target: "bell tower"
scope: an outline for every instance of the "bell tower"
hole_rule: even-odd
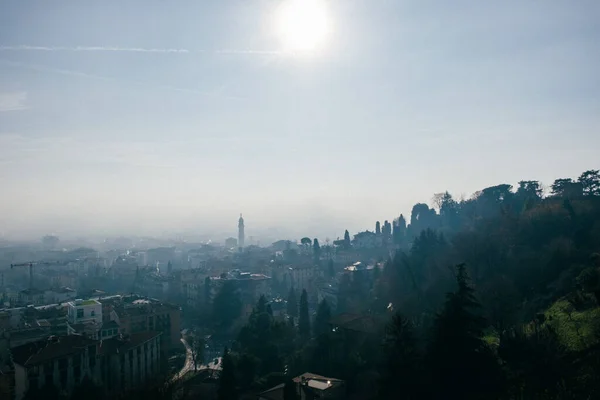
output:
[[[244,246],[245,235],[244,228],[244,220],[241,213],[240,213],[240,217],[238,223],[238,246],[240,250],[242,250]]]

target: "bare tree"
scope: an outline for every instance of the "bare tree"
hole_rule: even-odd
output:
[[[200,360],[200,364],[204,358],[204,354],[205,344],[203,337],[198,334],[193,334],[190,338],[189,344],[191,352],[193,364],[194,364],[194,371],[197,372],[197,365]]]
[[[432,200],[432,205],[437,209],[438,213],[444,201],[444,199],[445,193],[441,192],[443,193],[437,193],[433,195]]]

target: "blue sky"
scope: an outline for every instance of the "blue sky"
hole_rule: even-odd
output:
[[[234,233],[238,212],[244,212],[248,230],[259,236],[269,227],[282,227],[290,236],[338,237],[344,230],[373,229],[374,221],[408,213],[415,202],[430,200],[433,193],[448,190],[458,197],[495,184],[536,178],[549,185],[557,177],[575,177],[584,170],[599,167],[600,129],[600,3],[594,0],[529,2],[515,1],[457,1],[325,0],[331,28],[329,39],[315,53],[291,55],[282,51],[281,42],[272,28],[273,14],[281,0],[173,1],[139,0],[98,2],[7,0],[0,3],[0,178],[3,194],[0,203],[0,235],[148,233],[177,232]]]

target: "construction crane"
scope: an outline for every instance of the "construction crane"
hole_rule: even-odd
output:
[[[40,261],[38,262],[31,262],[19,263],[11,264],[10,266],[12,270],[15,267],[29,267],[29,289],[33,289],[33,267],[36,265],[55,265],[64,264],[64,261],[50,261],[44,262]]]

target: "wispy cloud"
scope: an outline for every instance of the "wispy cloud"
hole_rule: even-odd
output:
[[[266,50],[238,49],[204,50],[194,50],[183,48],[152,48],[130,47],[108,46],[75,46],[71,47],[63,46],[45,46],[23,45],[0,45],[0,51],[8,52],[13,51],[29,51],[52,52],[113,52],[136,53],[150,53],[173,54],[205,54],[242,55],[281,55],[282,51]]]
[[[17,62],[0,59],[0,65],[3,65],[18,68],[23,68],[31,70],[49,73],[53,73],[68,76],[113,82],[122,82],[127,84],[172,91],[176,92],[193,94],[224,99],[241,101],[246,99],[241,97],[226,95],[220,91],[221,87],[211,91],[204,91],[192,88],[187,88],[168,85],[157,84],[131,80],[123,81],[112,77],[87,73],[75,70],[54,68],[41,65]],[[2,111],[1,106],[0,111]]]
[[[0,112],[16,111],[28,109],[27,102],[27,92],[21,91],[15,92],[0,92]]]
[[[40,51],[57,52],[61,51],[76,52],[125,52],[148,53],[190,53],[190,50],[181,48],[150,48],[128,47],[104,46],[77,46],[73,47],[55,46],[42,46],[20,45],[14,46],[0,46],[0,51]]]

